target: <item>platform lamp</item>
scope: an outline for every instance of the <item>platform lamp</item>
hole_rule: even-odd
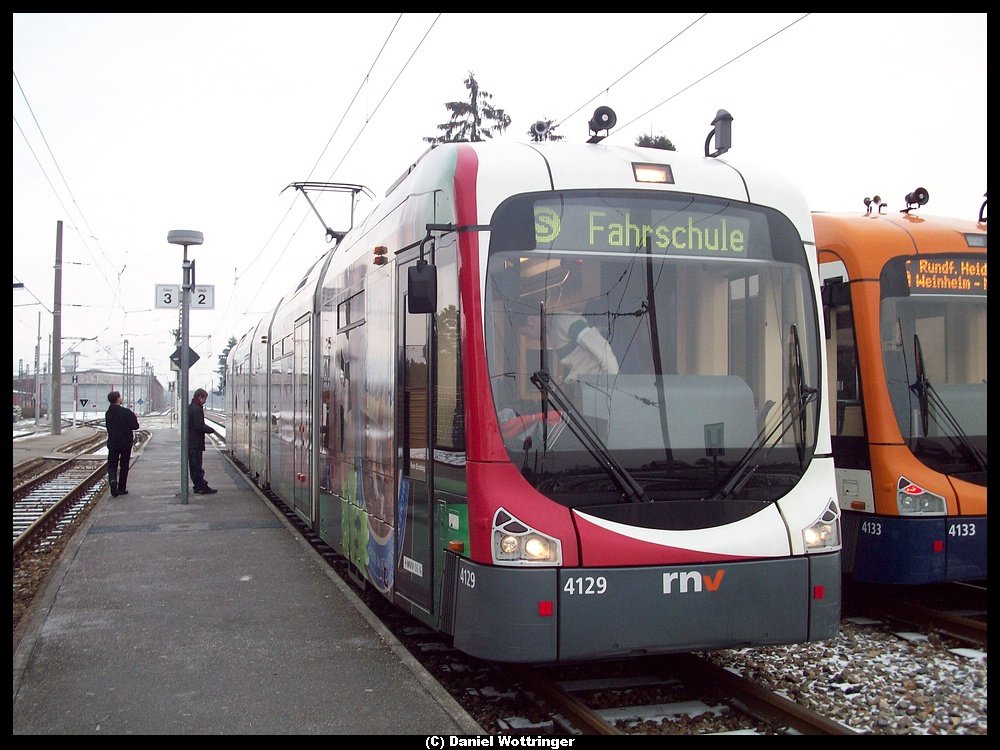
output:
[[[183,265],[183,280],[180,298],[181,306],[180,376],[179,391],[176,398],[180,413],[179,427],[180,431],[181,471],[181,505],[188,505],[188,417],[187,413],[188,395],[188,383],[190,362],[189,349],[189,325],[190,295],[194,286],[195,265],[193,260],[188,260],[188,247],[194,245],[202,245],[204,240],[202,232],[191,230],[173,230],[168,232],[167,243],[184,246]]]

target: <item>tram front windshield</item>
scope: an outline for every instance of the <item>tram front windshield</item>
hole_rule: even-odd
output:
[[[917,458],[932,468],[981,485],[986,485],[987,427],[987,306],[985,257],[948,254],[895,259],[884,266],[880,280],[881,295],[880,308],[881,348],[888,389],[901,434]]]
[[[485,299],[488,362],[497,417],[509,457],[533,487],[572,508],[630,501],[660,502],[710,500],[740,502],[748,514],[786,494],[799,480],[814,452],[820,387],[815,304],[803,242],[789,220],[773,209],[685,194],[606,191],[532,194],[513,197],[499,207],[492,222]]]

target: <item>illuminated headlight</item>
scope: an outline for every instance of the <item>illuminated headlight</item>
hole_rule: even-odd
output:
[[[492,555],[494,563],[501,565],[530,565],[534,564],[557,565],[561,563],[561,546],[560,542],[527,526],[501,508],[495,514],[492,533]]]
[[[897,507],[900,515],[943,515],[947,512],[945,499],[941,496],[930,492],[901,476],[897,484]]]
[[[803,540],[806,552],[815,552],[828,551],[841,548],[840,525],[840,511],[836,500],[831,499],[826,509],[819,518],[803,530]]]

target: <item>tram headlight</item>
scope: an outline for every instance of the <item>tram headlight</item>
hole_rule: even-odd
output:
[[[540,536],[530,535],[524,539],[524,554],[527,559],[532,560],[550,561],[554,558],[552,541]]]
[[[897,484],[897,507],[900,515],[944,515],[946,511],[946,503],[945,498],[929,491],[901,476]]]
[[[505,555],[515,555],[517,552],[520,545],[518,540],[515,536],[502,536],[499,543],[501,552]]]
[[[500,565],[557,565],[561,563],[561,542],[529,527],[512,516],[505,510],[499,509],[495,515],[492,534],[492,552],[493,562]]]
[[[803,540],[806,552],[820,552],[841,548],[840,521],[840,511],[836,500],[831,498],[825,511],[811,524],[803,530]]]

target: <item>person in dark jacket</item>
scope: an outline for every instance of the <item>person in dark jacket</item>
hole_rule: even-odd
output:
[[[135,430],[139,429],[138,419],[133,411],[121,405],[121,392],[113,391],[108,394],[109,407],[105,416],[105,423],[107,434],[107,451],[108,455],[107,466],[111,495],[116,496],[128,495],[127,483]]]
[[[187,426],[188,436],[188,461],[195,494],[215,494],[218,490],[210,487],[205,479],[205,474],[203,466],[203,454],[205,450],[205,435],[210,434],[216,434],[215,430],[206,424],[204,416],[204,407],[208,394],[206,390],[199,388],[194,391],[191,403],[188,406],[188,422]]]

